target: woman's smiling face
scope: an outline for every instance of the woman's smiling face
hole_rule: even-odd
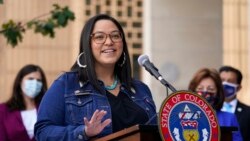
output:
[[[120,32],[117,27],[112,21],[108,20],[100,20],[96,22],[91,36],[91,45],[92,51],[95,61],[95,65],[99,65],[103,66],[110,65],[114,66],[115,64],[119,59],[123,51],[123,43],[122,38],[123,38]]]

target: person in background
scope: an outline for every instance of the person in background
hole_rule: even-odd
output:
[[[224,98],[225,98],[223,90],[222,82],[220,78],[219,72],[217,70],[208,68],[202,68],[195,73],[191,81],[190,81],[188,89],[194,92],[195,92],[205,98],[208,102],[214,109],[220,126],[226,126],[231,127],[229,126],[238,127],[239,130],[239,127],[238,122],[235,115],[231,113],[225,112],[224,112],[220,110],[223,104]],[[240,130],[233,132],[233,141],[242,141],[242,138]]]
[[[20,69],[15,79],[12,91],[12,94],[9,100],[5,103],[0,104],[0,141],[35,141],[34,134],[34,125],[36,121],[37,117],[37,109],[44,94],[47,89],[47,84],[45,75],[43,70],[38,65],[29,64]]]
[[[156,114],[156,108],[150,90],[147,85],[138,80],[133,79],[131,73],[131,65],[128,51],[128,47],[125,38],[124,32],[118,21],[108,15],[100,14],[89,19],[86,23],[82,31],[80,42],[79,54],[75,63],[69,72],[66,72],[56,79],[46,93],[41,103],[38,113],[38,120],[35,126],[35,132],[37,140],[45,141],[46,140],[65,141],[80,140],[88,140],[92,138],[98,138],[137,124],[144,124],[150,121],[149,124],[157,124],[157,120],[151,120]]]
[[[243,76],[242,78],[242,73],[237,69],[230,66],[223,66],[219,69],[221,80],[222,78],[222,82],[224,89],[225,96],[225,100],[223,104],[222,111],[226,111],[235,114],[238,120],[243,139],[245,141],[250,141],[250,106],[247,105],[243,103],[237,99],[237,92],[239,92],[242,87],[241,83]]]

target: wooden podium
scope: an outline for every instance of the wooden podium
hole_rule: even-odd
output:
[[[136,125],[131,127],[130,127],[112,134],[106,136],[98,139],[93,140],[95,141],[130,141],[161,141],[161,138],[159,133],[158,126],[156,125]]]
[[[90,140],[93,141],[161,141],[161,139],[157,125],[137,125],[130,127],[112,134],[106,136],[101,138]],[[221,132],[221,141],[232,141],[232,132],[238,130],[237,127],[226,127],[222,126],[221,128],[220,126]]]

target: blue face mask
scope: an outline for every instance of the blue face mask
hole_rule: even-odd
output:
[[[23,90],[24,94],[28,96],[29,97],[34,98],[40,93],[42,88],[42,84],[41,82],[34,79],[32,80],[25,80],[24,82],[24,86],[22,90]]]
[[[223,82],[224,93],[226,98],[231,97],[235,95],[236,95],[238,85],[236,84],[231,83],[227,82]]]

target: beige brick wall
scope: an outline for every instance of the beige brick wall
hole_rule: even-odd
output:
[[[243,83],[243,89],[239,97],[246,103],[250,104],[249,76],[250,72],[248,28],[249,18],[247,0],[211,0],[207,1],[193,0],[110,0],[23,0],[4,0],[4,4],[0,6],[0,24],[10,19],[25,22],[35,17],[46,13],[52,9],[52,4],[57,3],[62,6],[67,5],[75,13],[76,17],[75,21],[65,28],[56,31],[56,37],[52,39],[35,34],[31,31],[27,31],[22,42],[15,48],[11,48],[11,46],[6,44],[6,40],[0,35],[0,102],[7,100],[9,97],[14,78],[19,69],[23,66],[29,63],[34,63],[39,65],[45,70],[49,86],[60,72],[69,70],[78,53],[79,40],[81,31],[85,21],[91,16],[95,15],[98,9],[100,13],[109,13],[123,23],[128,42],[131,60],[136,60],[135,56],[146,53],[159,69],[162,74],[176,89],[181,90],[186,89],[189,82],[194,72],[201,67],[212,67],[217,68],[223,64],[231,65],[237,67],[242,71],[244,76]],[[166,89],[150,75],[147,72],[143,71],[142,75],[139,74],[144,82],[148,84],[152,92],[158,108],[166,95]],[[140,27],[134,27],[135,22]],[[137,61],[132,63],[137,66]],[[90,2],[89,6],[86,2]]]
[[[46,74],[49,86],[60,72],[69,70],[72,63],[72,58],[76,58],[72,52],[74,47],[71,45],[72,39],[72,34],[74,34],[72,31],[73,25],[75,23],[70,23],[70,25],[64,29],[56,30],[56,36],[54,39],[33,33],[33,31],[29,30],[24,34],[23,42],[14,48],[7,44],[5,39],[0,35],[0,54],[0,67],[1,65],[0,74],[0,102],[6,101],[10,96],[14,79],[17,73],[24,65],[32,63],[40,65],[44,70]],[[71,5],[71,1],[65,0],[46,0],[42,1],[36,0],[7,0],[9,1],[4,1],[4,5],[0,5],[0,15],[1,19],[0,24],[9,20],[12,19],[16,21],[20,21],[24,23],[36,17],[44,14],[49,12],[52,8],[52,4],[58,3],[62,6],[68,5],[69,6]]]
[[[12,84],[17,73],[21,67],[27,64],[32,63],[40,65],[45,71],[48,81],[49,87],[54,79],[63,71],[68,71],[75,60],[79,50],[80,33],[86,20],[97,13],[98,5],[100,9],[98,13],[109,13],[127,26],[124,26],[126,35],[131,34],[131,38],[127,37],[128,44],[131,55],[132,58],[134,54],[141,54],[142,44],[142,37],[138,37],[138,34],[142,35],[142,13],[143,5],[142,0],[131,1],[115,0],[57,0],[4,0],[4,4],[0,6],[0,17],[1,19],[0,24],[9,20],[10,19],[17,21],[21,21],[24,23],[38,16],[48,13],[52,9],[52,5],[56,3],[63,7],[68,6],[74,12],[76,17],[75,21],[70,23],[66,28],[62,29],[56,30],[56,35],[54,39],[33,33],[33,31],[27,31],[24,36],[23,42],[14,48],[6,44],[6,40],[0,35],[0,67],[1,65],[0,73],[0,102],[6,101],[10,96]],[[133,27],[134,22],[140,23],[141,27]],[[134,43],[141,45],[141,48],[133,48]],[[130,9],[131,16],[128,14]],[[88,10],[91,14],[87,14]],[[90,2],[90,5],[85,3]],[[117,14],[121,12],[121,15]]]

